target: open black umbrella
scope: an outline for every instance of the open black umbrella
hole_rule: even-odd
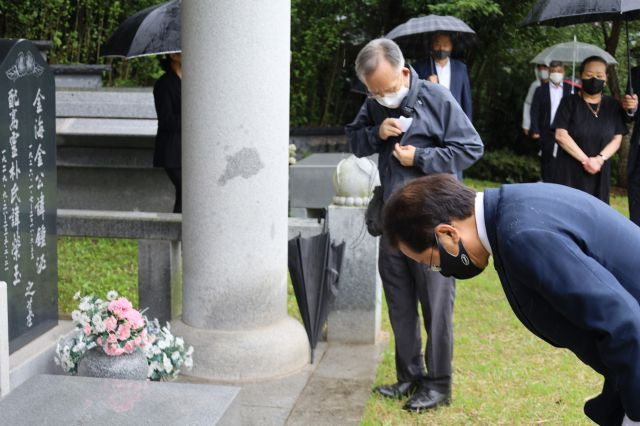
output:
[[[181,26],[181,0],[173,0],[166,3],[150,7],[136,13],[125,20],[114,33],[100,51],[100,56],[131,58],[152,55],[181,52],[180,36]]]
[[[640,19],[640,0],[539,0],[534,6],[523,21],[521,25],[549,25],[558,27],[575,24],[625,19],[627,50],[627,60],[629,71],[629,76],[631,76],[630,46],[628,28],[628,20]],[[629,79],[630,94],[634,92]]]
[[[451,34],[454,42],[454,49],[459,50],[464,48],[466,44],[475,40],[475,32],[465,23],[461,20],[451,16],[428,15],[423,17],[412,18],[390,31],[385,37],[394,40],[400,47],[404,55],[408,57],[418,58],[426,56],[430,45],[430,37],[437,32],[447,32]]]
[[[309,339],[311,350],[311,363],[313,363],[313,352],[317,344],[321,330],[328,317],[329,309],[338,291],[338,283],[345,246],[344,242],[338,244],[332,243],[328,232],[324,232],[316,236],[309,238],[295,237],[288,242],[288,262],[291,279],[301,316]]]

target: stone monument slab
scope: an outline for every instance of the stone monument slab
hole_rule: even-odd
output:
[[[57,324],[56,191],[57,185],[55,155],[55,87],[53,74],[35,46],[27,40],[0,40],[0,190],[0,231],[3,236],[0,252],[0,279],[8,283],[9,315],[9,344],[11,353]]]

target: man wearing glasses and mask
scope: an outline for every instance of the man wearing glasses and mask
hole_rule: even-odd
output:
[[[392,40],[378,38],[368,43],[358,54],[355,67],[358,77],[367,87],[369,95],[353,122],[345,127],[351,151],[359,158],[377,153],[383,200],[389,199],[393,191],[409,180],[434,173],[456,174],[469,167],[483,155],[483,143],[466,115],[449,91],[440,85],[420,80],[416,72],[405,64],[402,52]],[[455,282],[453,278],[446,278],[413,261],[391,246],[383,233],[380,241],[379,256],[379,270],[388,304],[390,319],[395,338],[397,384],[379,386],[376,390],[381,395],[392,398],[406,398],[414,394],[403,407],[409,411],[422,411],[449,403],[451,391],[452,317]],[[421,305],[428,338],[425,353],[426,373],[421,354],[421,335],[417,305],[419,300]]]
[[[553,346],[569,349],[582,361],[604,377],[603,393],[585,403],[584,411],[596,424],[610,426],[640,425],[640,272],[637,251],[640,246],[640,228],[601,201],[581,191],[564,186],[544,183],[508,185],[478,193],[448,175],[438,174],[413,180],[391,196],[384,209],[384,231],[390,243],[408,257],[448,276],[460,279],[472,278],[484,270],[491,256],[508,301],[515,314],[527,329]]]

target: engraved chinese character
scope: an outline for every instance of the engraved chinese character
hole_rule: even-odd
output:
[[[36,211],[36,214],[39,216],[44,217],[45,211],[44,193],[42,192],[41,192],[38,197],[35,207]]]
[[[46,246],[46,228],[44,224],[43,224],[38,227],[36,235],[35,242],[36,246],[40,248]]]
[[[36,260],[36,270],[37,274],[39,274],[44,270],[45,270],[47,266],[46,263],[46,259],[43,253]]]
[[[38,147],[35,154],[35,160],[38,167],[42,167],[43,165],[43,157],[46,153],[42,147],[42,145],[38,143]]]
[[[18,264],[14,264],[14,275],[13,286],[15,286],[21,282],[21,273],[19,270],[19,266]]]
[[[18,233],[16,232],[13,237],[11,248],[11,253],[12,257],[15,262],[18,262],[20,258],[20,255],[21,241]]]
[[[41,116],[38,116],[34,125],[34,129],[35,139],[43,139],[45,130],[44,129],[44,125]]]
[[[11,223],[11,227],[16,228],[19,226],[20,222],[20,212],[19,205],[14,205],[10,207],[12,208],[11,209],[9,218]]]
[[[9,178],[13,181],[17,181],[21,172],[18,165],[18,162],[19,161],[15,160],[11,162],[11,166],[9,170]]]
[[[36,107],[36,113],[39,114],[43,111],[42,106],[42,100],[46,99],[45,98],[41,93],[41,89],[39,87],[37,92],[36,97],[33,103],[33,106]]]
[[[8,102],[9,108],[14,108],[20,105],[18,95],[18,91],[15,89],[10,89],[8,93]]]

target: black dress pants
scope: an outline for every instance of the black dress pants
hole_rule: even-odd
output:
[[[181,204],[181,168],[164,168],[168,176],[175,188],[175,201],[173,211],[173,213],[182,213]]]
[[[406,382],[410,381],[421,382],[428,387],[443,393],[449,392],[451,387],[453,340],[452,318],[455,292],[455,280],[444,276],[437,272],[431,272],[426,265],[422,265],[405,256],[398,250],[392,248],[383,236],[380,241],[379,256],[379,269],[388,306],[390,320],[395,339],[396,369],[398,381]],[[428,336],[424,356],[424,365],[421,354],[421,327],[417,309],[419,300],[424,318],[424,326]]]

